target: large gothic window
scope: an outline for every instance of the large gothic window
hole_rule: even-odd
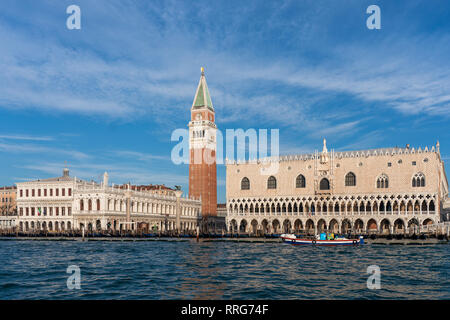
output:
[[[248,178],[246,177],[244,177],[241,181],[241,190],[249,190],[250,188],[250,182]]]
[[[425,187],[425,177],[423,173],[418,173],[416,174],[415,174],[412,180],[412,187]]]
[[[377,180],[377,188],[387,188],[389,187],[389,183],[388,176],[385,174],[383,174],[379,176]]]
[[[296,181],[296,188],[305,188],[306,186],[306,182],[305,177],[301,174],[297,176]]]
[[[276,189],[277,185],[277,182],[275,177],[274,176],[270,176],[272,177],[269,177],[267,184],[267,188],[270,189]]]
[[[330,184],[328,179],[324,178],[320,181],[320,190],[329,190],[330,188]]]
[[[345,176],[345,186],[356,186],[356,177],[354,173],[350,172]]]

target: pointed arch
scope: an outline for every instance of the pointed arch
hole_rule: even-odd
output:
[[[377,188],[381,188],[381,189],[390,187],[389,186],[389,179],[387,175],[383,173],[377,179],[376,184]]]
[[[374,232],[378,230],[378,228],[377,223],[375,219],[370,219],[367,223],[367,231],[370,232],[370,231]]]
[[[261,223],[262,230],[264,234],[269,232],[269,224],[267,220],[265,219],[263,219]]]
[[[303,229],[303,225],[301,220],[300,219],[296,219],[294,223],[294,230],[297,232]]]
[[[347,233],[351,231],[352,227],[352,225],[349,219],[345,219],[342,221],[341,228],[342,233]]]
[[[356,175],[352,172],[348,172],[345,177],[345,186],[356,186]]]
[[[251,222],[251,232],[255,235],[257,234],[258,230],[258,223],[256,219],[253,219]]]
[[[246,177],[244,177],[241,181],[241,190],[249,190],[250,188],[250,180]]]
[[[339,224],[337,220],[336,219],[332,219],[329,224],[329,231],[334,233],[338,233],[339,231]]]
[[[400,218],[399,218],[394,221],[394,227],[393,227],[395,235],[396,234],[405,233],[406,230],[404,220]]]
[[[241,233],[245,233],[247,232],[247,228],[248,224],[246,219],[242,219],[239,225],[239,232]]]
[[[320,219],[317,224],[317,229],[319,233],[327,231],[327,225],[325,220],[324,219]]]
[[[312,219],[308,219],[305,224],[305,228],[308,233],[311,234],[309,233],[314,233],[315,227],[314,221]]]
[[[411,200],[409,200],[407,204],[406,211],[407,209],[407,213],[412,213],[413,211],[413,204]]]
[[[425,187],[425,175],[421,172],[419,172],[415,174],[412,179],[412,187]]]
[[[299,174],[296,179],[296,188],[305,188],[306,186],[306,181],[305,177],[301,174]]]
[[[390,213],[392,213],[392,207],[391,202],[389,199],[386,204],[386,211]]]
[[[285,219],[283,222],[283,232],[286,233],[291,233],[291,227],[292,229],[291,221],[289,219]]]
[[[361,201],[359,207],[359,212],[361,213],[365,212],[365,206],[364,201]]]
[[[429,209],[430,213],[431,211],[435,211],[435,207],[434,200],[431,200],[429,203]]]
[[[277,187],[277,181],[275,177],[274,176],[270,176],[267,181],[267,188],[270,189],[276,189]]]
[[[384,200],[380,201],[379,210],[380,212],[385,213],[386,210],[384,201],[382,201]]]
[[[385,218],[380,223],[380,232],[383,234],[390,234],[390,231],[391,223],[389,219]]]
[[[278,219],[274,219],[272,222],[272,226],[273,230],[274,233],[278,233],[280,230],[280,223]]]
[[[421,212],[422,214],[426,214],[428,210],[427,204],[425,200],[423,200],[422,203],[421,208]]]
[[[367,201],[366,206],[366,210],[365,208],[366,214],[368,213],[371,213],[371,210],[372,206],[370,201]]]
[[[330,190],[330,183],[328,179],[327,178],[323,178],[320,182],[320,190]]]
[[[361,219],[357,219],[354,224],[354,230],[358,233],[360,233],[364,231],[364,224],[362,220]]]

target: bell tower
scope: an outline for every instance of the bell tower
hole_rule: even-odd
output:
[[[189,147],[190,151],[189,174],[189,197],[201,198],[202,206],[202,217],[217,216],[217,183],[216,160],[216,134],[217,128],[215,122],[215,113],[206,81],[203,67],[202,66],[200,79],[191,109],[191,120],[189,123]]]

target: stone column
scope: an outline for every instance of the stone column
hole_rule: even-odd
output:
[[[131,195],[130,186],[128,185],[126,193],[125,192],[126,198],[126,225],[125,230],[126,230],[130,229],[130,224],[129,224],[131,221],[130,205],[130,201]]]
[[[181,197],[183,193],[183,191],[182,190],[177,188],[177,190],[175,190],[176,200],[176,228],[177,232],[180,232],[181,230]]]
[[[107,222],[108,222],[106,218],[104,217],[102,217],[101,220],[101,229],[103,230],[107,230]]]

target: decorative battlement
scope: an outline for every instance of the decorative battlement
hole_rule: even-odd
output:
[[[421,148],[416,149],[407,147],[403,148],[393,147],[395,148],[383,148],[364,150],[335,152],[333,148],[329,153],[326,149],[325,153],[332,159],[353,158],[364,158],[376,156],[390,156],[406,154],[439,153],[439,141],[436,146]],[[315,153],[292,155],[286,155],[275,157],[267,157],[259,159],[241,160],[232,160],[226,159],[226,165],[251,164],[268,163],[275,162],[296,161],[303,160],[301,161],[315,160],[318,156],[320,157],[324,152],[319,153],[315,152]]]
[[[129,193],[131,197],[144,197],[150,199],[165,200],[169,200],[173,201],[176,200],[176,195],[170,195],[160,194],[147,190],[139,190],[125,189],[120,186],[116,186],[114,185],[105,187],[103,184],[99,184],[94,182],[89,183],[85,182],[86,183],[78,183],[73,191],[76,193],[84,192],[93,193],[100,193],[105,192],[111,194],[120,194]],[[187,195],[184,197],[182,197],[182,201],[200,201],[192,197],[187,197]]]

